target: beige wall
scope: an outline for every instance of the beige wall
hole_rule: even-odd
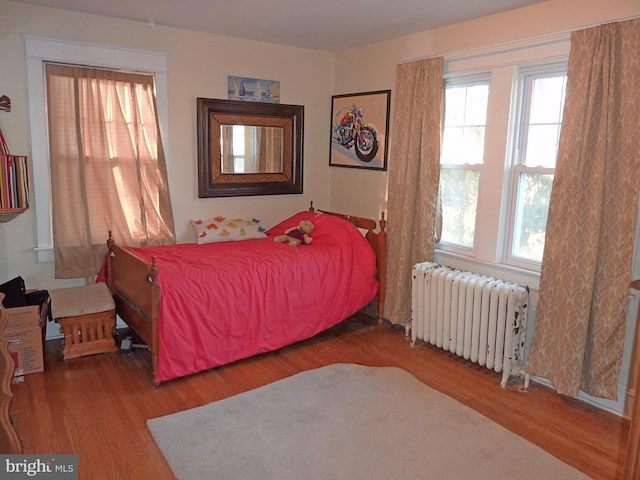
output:
[[[254,215],[270,226],[287,215],[308,207],[310,199],[319,207],[329,205],[328,126],[333,80],[334,54],[230,38],[58,10],[0,0],[0,95],[8,95],[13,103],[11,113],[0,112],[0,124],[14,153],[30,154],[30,145],[24,35],[166,52],[168,56],[169,134],[167,139],[168,167],[176,227],[179,241],[191,241],[193,237],[188,222],[190,218],[214,214],[237,215]],[[281,103],[305,105],[304,172],[304,194],[298,195],[212,199],[197,199],[196,140],[196,97],[227,98],[227,75],[233,75],[280,80]],[[51,288],[77,282],[54,280],[52,263],[37,263],[33,249],[36,245],[34,208],[11,221],[0,225],[0,282],[18,275],[23,276],[29,288]],[[34,197],[48,192],[33,192]]]

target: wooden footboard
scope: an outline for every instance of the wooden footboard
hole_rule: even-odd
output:
[[[108,250],[105,266],[105,275],[107,283],[114,297],[117,313],[139,339],[148,345],[151,353],[153,378],[155,382],[158,369],[159,321],[161,286],[158,281],[158,267],[154,256],[151,264],[116,244],[110,232],[107,242]],[[383,324],[384,305],[386,290],[387,234],[385,230],[386,222],[383,213],[379,223],[371,219],[332,212],[319,210],[324,213],[340,217],[352,223],[357,227],[366,230],[366,237],[375,252],[377,260],[377,275],[379,288],[376,299],[378,323]],[[309,211],[315,211],[312,201]]]
[[[114,297],[117,313],[138,337],[149,347],[152,358],[152,368],[154,380],[157,372],[158,358],[158,328],[161,288],[157,280],[158,268],[153,257],[151,265],[125,249],[116,245],[109,231],[108,248],[105,273],[108,285]]]

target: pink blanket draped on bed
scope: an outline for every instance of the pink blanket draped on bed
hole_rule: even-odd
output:
[[[156,381],[160,382],[205,370],[257,354],[273,350],[310,337],[342,321],[369,303],[375,296],[378,286],[375,276],[375,255],[363,235],[350,223],[334,216],[311,212],[301,212],[270,229],[267,238],[208,244],[179,244],[168,247],[128,248],[132,253],[149,262],[156,254],[162,293],[159,327],[159,355]],[[315,225],[312,244],[294,247],[274,242],[272,238],[303,219],[310,219]]]

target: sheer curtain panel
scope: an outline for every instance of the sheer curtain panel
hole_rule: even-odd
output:
[[[141,74],[51,64],[46,65],[49,144],[51,174],[52,216],[56,278],[92,278],[99,270],[106,250],[105,243],[110,230],[120,244],[138,246],[175,243],[175,234],[165,161],[156,111],[153,76]]]

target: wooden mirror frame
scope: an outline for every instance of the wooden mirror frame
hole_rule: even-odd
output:
[[[198,198],[285,194],[299,194],[303,192],[302,163],[304,116],[304,106],[201,98],[197,98],[198,169]],[[252,173],[234,174],[222,173],[220,147],[220,125],[234,125],[272,126],[284,128],[283,172],[274,173]]]

